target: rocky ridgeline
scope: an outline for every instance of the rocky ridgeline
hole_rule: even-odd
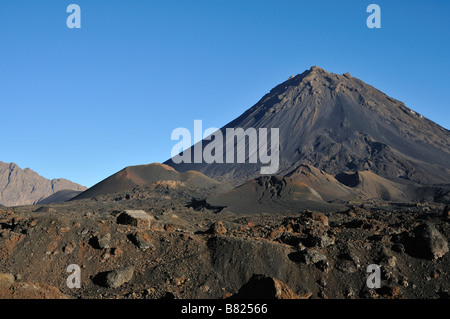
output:
[[[13,163],[6,163],[0,162],[0,204],[6,206],[29,205],[34,204],[57,192],[65,190],[83,191],[87,188],[65,179],[57,179],[49,180],[39,175],[35,172],[27,168],[23,170],[20,167]]]

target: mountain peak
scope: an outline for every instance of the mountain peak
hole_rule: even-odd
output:
[[[317,66],[311,66],[309,70],[305,70],[302,74],[298,74],[294,77],[290,77],[286,82],[288,82],[290,86],[294,85],[295,86],[303,86],[308,83],[308,84],[313,86],[320,85],[318,86],[328,85],[328,82],[335,82],[345,80],[345,78],[349,79],[350,77],[345,75],[341,75],[329,72],[324,69]],[[276,88],[284,87],[284,83],[283,83]]]
[[[450,176],[450,132],[432,122],[424,119],[400,102],[347,73],[343,74],[330,73],[317,66],[311,68],[280,84],[275,87],[242,115],[222,128],[223,133],[227,128],[279,128],[280,162],[279,175],[285,175],[295,170],[302,164],[308,164],[329,174],[334,175],[350,170],[355,171],[370,170],[381,177],[396,182],[425,185],[447,183]],[[165,162],[180,172],[188,170],[197,170],[212,178],[237,184],[258,176],[260,166],[247,163],[236,163],[232,165],[182,163],[178,165],[170,161]]]
[[[327,71],[317,66],[311,66],[310,70],[308,71],[311,72],[325,73],[329,73]]]
[[[304,78],[312,76],[323,76],[332,77],[336,80],[342,80],[345,78],[344,77],[348,79],[352,78],[351,73],[347,72],[341,75],[342,74],[337,74],[329,72],[326,70],[318,66],[314,65],[315,66],[311,66],[309,70],[307,70],[301,74],[297,75],[299,76],[297,77]]]

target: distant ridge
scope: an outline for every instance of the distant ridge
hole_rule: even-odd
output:
[[[65,179],[57,179],[49,180],[41,176],[37,173],[28,168],[22,170],[19,166],[14,163],[5,163],[0,161],[0,204],[7,206],[32,205],[49,196],[61,190],[68,190],[83,191],[87,188]]]

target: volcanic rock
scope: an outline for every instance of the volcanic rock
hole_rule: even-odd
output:
[[[144,250],[148,249],[152,247],[151,238],[148,233],[136,232],[130,236],[132,242],[139,248]]]
[[[106,275],[106,283],[107,287],[112,288],[117,288],[128,282],[132,279],[134,272],[134,267],[132,266],[129,266],[125,267],[119,268],[110,272]]]
[[[316,264],[323,261],[324,263],[327,259],[327,257],[318,250],[316,249],[306,249],[303,254],[303,262],[308,265],[311,264]]]
[[[227,231],[226,227],[225,226],[222,221],[215,222],[217,223],[212,224],[209,230],[210,233],[216,235],[222,235],[226,233]]]
[[[109,233],[106,234],[101,236],[97,236],[97,241],[99,248],[104,249],[104,248],[108,248],[110,247],[111,239],[111,234]]]
[[[14,282],[14,276],[10,274],[0,273],[0,288],[9,288]]]
[[[447,239],[439,232],[433,224],[428,222],[416,228],[416,244],[421,248],[427,258],[431,259],[437,259],[443,257],[449,250]]]
[[[127,210],[120,214],[117,218],[118,224],[130,225],[138,228],[147,229],[153,229],[157,227],[158,223],[156,219],[152,216],[142,210]]]
[[[69,297],[64,294],[58,289],[56,287],[45,284],[41,284],[28,282],[16,282],[18,283],[13,283],[9,289],[0,289],[0,299],[69,299]]]

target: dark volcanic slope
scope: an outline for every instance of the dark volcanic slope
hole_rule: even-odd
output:
[[[337,209],[337,206],[330,205],[323,201],[320,195],[314,190],[303,183],[289,177],[273,176],[263,176],[258,178],[226,192],[212,195],[207,198],[207,203],[215,207],[226,207],[228,211],[242,214],[244,213],[267,212],[285,212],[290,210],[294,211],[310,209],[319,210],[326,210]]]
[[[220,183],[200,173],[192,171],[188,171],[180,173],[171,167],[163,164],[153,163],[154,164],[127,167],[90,188],[76,197],[75,200],[82,199],[91,198],[96,196],[110,194],[125,191],[131,189],[136,186],[141,186],[160,181],[178,181],[183,182],[187,185],[203,188],[208,188],[218,186]]]
[[[394,182],[417,184],[426,184],[447,183],[450,179],[450,132],[406,107],[402,102],[393,99],[371,86],[347,74],[341,75],[330,73],[318,67],[313,68],[290,79],[274,88],[255,105],[239,117],[221,129],[225,136],[225,128],[280,128],[280,169],[278,174],[285,175],[295,172],[301,165],[311,165],[329,174],[334,175],[347,171],[361,171],[366,170]],[[169,160],[165,163],[179,171],[194,170],[199,171],[215,179],[231,181],[236,185],[259,175],[260,164],[190,164],[184,163],[176,164]]]
[[[6,163],[0,162],[0,203],[7,206],[27,205],[34,204],[43,199],[61,190],[67,189],[81,191],[87,190],[85,187],[64,179],[57,179],[49,180],[39,175],[35,172],[28,168],[22,170],[20,167],[13,163]]]
[[[299,168],[292,172],[289,176],[296,180],[304,183],[311,187],[315,190],[320,193],[321,197],[326,201],[338,199],[343,200],[351,200],[362,196],[353,188],[347,186],[338,181],[335,177],[320,170],[310,165],[301,165]]]
[[[62,203],[71,199],[82,193],[82,191],[68,190],[61,190],[38,202],[37,204],[42,205],[57,203]]]

